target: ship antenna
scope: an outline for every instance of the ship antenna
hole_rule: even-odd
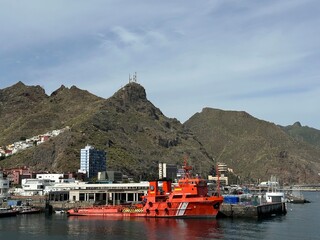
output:
[[[129,83],[133,82],[137,82],[137,72],[135,72],[131,77],[131,74],[129,74]]]
[[[192,167],[187,165],[187,158],[189,157],[185,156],[184,160],[184,164],[183,168],[185,172],[185,178],[190,178],[190,170],[192,170]]]
[[[133,76],[133,82],[137,82],[137,72],[135,72],[135,74]]]

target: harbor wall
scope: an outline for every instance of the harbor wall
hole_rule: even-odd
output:
[[[233,203],[224,203],[221,205],[219,213],[217,217],[245,218],[261,218],[270,216],[276,214],[286,214],[286,203],[270,203],[258,205],[257,206],[253,205],[249,205],[238,203],[234,203],[231,201]],[[53,210],[67,210],[71,208],[91,206],[95,203],[86,201],[77,202],[65,201],[51,201],[48,203],[52,206]],[[45,208],[47,202],[45,197],[36,196],[30,197],[23,197],[16,197],[13,199],[24,202],[28,201],[31,205],[42,208]]]
[[[19,196],[15,196],[11,198],[14,200],[10,200],[7,202],[2,204],[1,206],[3,207],[7,207],[10,205],[7,203],[11,203],[13,201],[18,201],[21,203],[25,204],[27,203],[35,207],[42,208],[40,209],[45,209],[47,204],[48,204],[52,206],[53,210],[66,210],[71,208],[92,206],[95,203],[88,201],[71,202],[69,201],[53,201],[47,202],[46,198],[43,196],[33,196],[29,197]]]
[[[280,214],[286,214],[286,204],[284,203],[270,203],[256,206],[252,205],[233,204],[229,204],[223,203],[220,208],[220,210],[218,216],[219,217],[244,218],[261,218],[271,216],[275,214],[277,215]]]
[[[54,210],[67,210],[72,208],[87,207],[94,205],[92,204],[94,203],[85,201],[79,202],[73,202],[65,201],[61,201],[59,202],[48,202],[48,203],[53,209]],[[35,202],[31,205],[41,208],[46,208],[46,203],[44,202]]]

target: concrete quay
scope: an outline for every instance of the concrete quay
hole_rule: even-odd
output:
[[[272,216],[275,215],[282,215],[287,213],[286,207],[286,203],[282,203],[280,202],[278,203],[268,203],[260,205],[255,206],[253,205],[233,204],[229,204],[223,203],[220,208],[220,210],[217,217],[244,218],[252,218],[259,219]]]
[[[238,203],[234,204],[224,203],[221,205],[220,210],[217,217],[244,218],[253,218],[257,219],[266,217],[274,215],[286,214],[286,203],[267,203],[258,205],[254,205]],[[95,203],[87,201],[76,201],[78,202],[70,201],[50,201],[49,203],[53,210],[67,210],[71,208],[80,207],[86,207],[91,206]],[[15,196],[10,199],[20,200],[24,202],[30,201],[28,202],[33,206],[41,208],[45,210],[47,201],[46,202],[46,197],[42,196],[35,196],[29,197]]]

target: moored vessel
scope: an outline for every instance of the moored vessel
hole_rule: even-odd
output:
[[[14,209],[18,211],[18,214],[32,214],[41,213],[41,209],[36,207],[30,206],[18,206],[14,208]]]
[[[18,213],[18,211],[13,209],[7,208],[0,208],[0,218],[3,217],[7,217],[16,216]]]
[[[68,216],[112,216],[135,217],[147,217],[178,218],[215,218],[218,213],[220,206],[223,201],[223,197],[219,194],[211,196],[208,195],[208,186],[206,180],[196,177],[191,177],[190,171],[192,167],[187,165],[185,161],[184,169],[185,173],[184,177],[179,180],[177,185],[173,187],[171,180],[165,179],[150,181],[147,195],[143,197],[142,202],[138,204],[128,205],[117,205],[111,206],[107,205],[103,206],[96,206],[81,208],[74,208],[67,211]]]

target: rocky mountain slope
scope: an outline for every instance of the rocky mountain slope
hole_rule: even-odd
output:
[[[302,126],[300,122],[297,122],[292,125],[286,126],[285,127],[279,126],[280,127],[291,136],[300,141],[304,141],[310,144],[320,148],[320,130],[306,126]]]
[[[22,136],[28,137],[51,130],[68,126],[72,129],[45,143],[7,158],[0,162],[0,166],[9,167],[29,165],[38,170],[61,171],[76,171],[79,167],[80,149],[89,144],[99,149],[107,150],[107,167],[111,170],[120,170],[126,174],[142,179],[154,178],[158,173],[158,162],[183,164],[183,159],[186,154],[194,166],[196,172],[206,174],[212,170],[213,163],[212,159],[201,145],[189,131],[185,130],[182,124],[175,119],[165,117],[160,110],[147,100],[145,89],[137,83],[131,83],[122,88],[108,99],[102,99],[75,87],[68,88],[62,87],[48,97],[40,87],[29,87],[19,83],[11,87],[0,91],[2,106],[0,120],[8,123],[8,116],[4,113],[10,109],[17,109],[16,104],[20,109],[14,112],[8,124],[2,127],[0,131],[8,133],[0,136],[0,145],[4,145],[18,140]],[[30,103],[29,95],[42,94]]]
[[[197,137],[209,153],[219,162],[227,163],[229,167],[234,169],[235,173],[240,175],[243,181],[250,181],[254,182],[258,180],[264,181],[269,180],[271,175],[276,176],[282,183],[289,184],[293,183],[316,182],[319,180],[320,164],[320,150],[304,141],[299,141],[289,135],[278,126],[272,123],[257,119],[245,112],[226,111],[208,108],[204,108],[201,113],[197,113],[188,120],[185,124]]]
[[[318,173],[320,169],[319,157],[320,153],[319,148],[301,139],[294,138],[284,129],[274,124],[257,119],[244,112],[234,112],[205,108],[201,113],[197,113],[184,124],[175,119],[168,118],[148,100],[145,89],[133,81],[117,91],[114,95],[107,99],[103,99],[76,87],[67,88],[62,86],[48,97],[40,86],[27,86],[20,82],[13,86],[0,90],[0,147],[11,143],[56,129],[60,129],[69,126],[70,130],[40,145],[26,150],[0,161],[0,167],[6,167],[29,166],[36,170],[40,170],[64,172],[71,171],[75,172],[79,169],[80,149],[89,144],[107,152],[107,169],[112,170],[119,170],[128,175],[134,176],[136,180],[156,178],[158,171],[158,162],[164,162],[182,165],[185,156],[189,156],[189,160],[195,169],[195,173],[205,175],[213,171],[214,164],[219,161],[224,162],[238,174],[242,181],[268,180],[271,175],[275,175],[284,183],[299,183],[318,182]]]

